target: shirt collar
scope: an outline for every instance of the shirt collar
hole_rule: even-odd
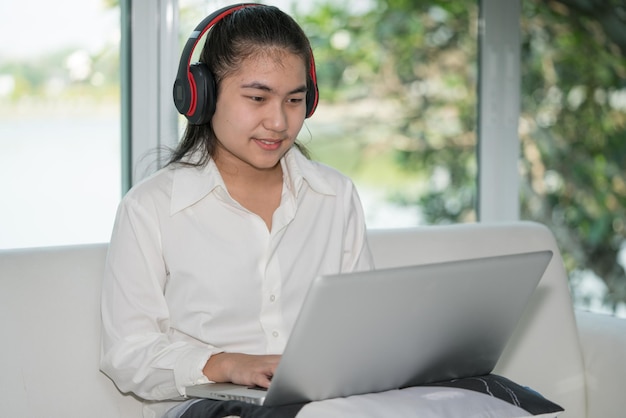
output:
[[[217,189],[227,190],[222,178],[213,159],[209,159],[208,163],[203,166],[191,166],[181,165],[173,169],[173,175],[172,194],[170,208],[171,215],[196,203]],[[318,163],[312,161],[306,158],[296,147],[292,147],[280,161],[283,171],[284,184],[296,199],[305,181],[312,190],[318,193],[328,195],[335,195],[336,193],[327,180],[321,174],[317,167]]]
[[[304,181],[307,183],[311,189],[320,194],[331,195],[335,195],[336,193],[329,183],[326,178],[321,175],[322,171],[318,168],[319,163],[309,160],[294,146],[289,150],[281,160],[284,182],[289,190],[297,197]]]
[[[182,210],[196,203],[217,188],[226,189],[225,185],[217,167],[212,159],[209,159],[206,165],[200,166],[195,166],[181,165],[174,168],[172,190],[172,194],[170,206],[170,215]]]

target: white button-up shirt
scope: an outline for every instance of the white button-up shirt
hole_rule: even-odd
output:
[[[363,211],[353,182],[329,167],[306,159],[296,148],[292,148],[281,161],[283,172],[283,190],[280,205],[273,215],[271,232],[260,217],[246,209],[230,197],[217,168],[212,160],[204,167],[171,166],[161,170],[129,191],[120,204],[112,236],[103,280],[102,309],[103,332],[101,368],[124,391],[131,391],[145,399],[158,400],[173,399],[184,395],[184,387],[208,381],[201,371],[211,355],[222,351],[255,354],[278,354],[282,352],[311,281],[317,275],[370,269],[374,265],[367,244]]]

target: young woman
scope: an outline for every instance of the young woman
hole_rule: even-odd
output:
[[[306,118],[312,114],[318,101],[314,64],[309,41],[295,21],[275,7],[252,4],[227,7],[203,21],[207,37],[198,65],[188,66],[188,50],[181,61],[184,75],[174,85],[175,104],[190,119],[184,136],[167,166],[129,191],[120,204],[111,240],[103,285],[102,304],[103,334],[101,368],[121,389],[147,400],[144,416],[160,417],[174,405],[168,416],[180,416],[191,402],[180,404],[186,386],[208,382],[230,382],[268,387],[311,280],[317,275],[371,269],[373,264],[366,240],[364,216],[353,182],[336,171],[306,158],[295,140]]]

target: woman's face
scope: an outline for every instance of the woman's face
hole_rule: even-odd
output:
[[[214,157],[218,166],[230,166],[260,170],[268,170],[276,167],[280,159],[293,144],[304,122],[306,110],[306,85],[307,77],[304,60],[300,57],[288,52],[279,50],[252,56],[243,61],[239,70],[223,78],[219,86],[215,113],[212,120],[213,128],[218,141],[217,151]]]

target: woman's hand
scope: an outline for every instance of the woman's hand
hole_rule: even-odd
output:
[[[264,387],[268,388],[277,366],[280,359],[280,355],[251,355],[236,353],[219,353],[210,357],[203,369],[203,374],[210,380],[214,382],[230,382],[243,385]]]

